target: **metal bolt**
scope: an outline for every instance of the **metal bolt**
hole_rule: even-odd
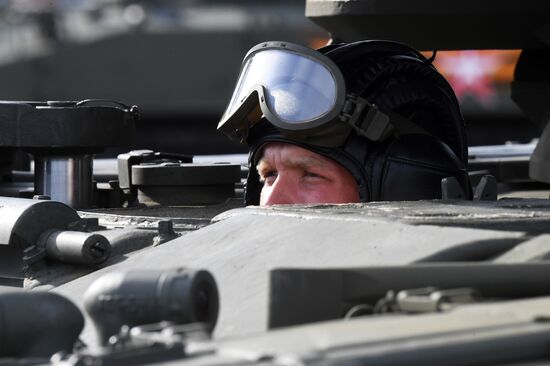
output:
[[[51,200],[51,197],[47,195],[34,195],[33,198],[35,200]]]

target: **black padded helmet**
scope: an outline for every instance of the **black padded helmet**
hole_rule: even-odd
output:
[[[250,130],[246,141],[250,148],[249,169],[245,194],[245,203],[251,205],[258,204],[262,187],[255,167],[261,156],[263,147],[270,142],[284,142],[306,148],[336,161],[350,171],[358,183],[361,201],[437,199],[441,197],[441,178],[456,177],[467,198],[472,195],[467,174],[467,147],[465,126],[455,94],[446,80],[424,56],[414,49],[404,44],[388,41],[362,41],[352,43],[326,46],[319,51],[334,61],[344,76],[347,90],[375,105],[382,111],[403,117],[420,128],[415,131],[399,131],[388,139],[375,142],[351,132],[344,144],[336,149],[310,145],[286,138],[265,119]]]

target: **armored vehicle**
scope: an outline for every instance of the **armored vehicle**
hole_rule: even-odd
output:
[[[548,152],[550,141],[547,105],[547,49],[550,45],[550,6],[543,3],[482,0],[452,4],[433,0],[307,0],[305,14],[328,31],[334,40],[385,39],[407,42],[422,50],[521,49],[510,91],[512,99],[542,132],[537,143],[471,148],[470,153],[471,180],[475,188],[473,201],[461,199],[452,184],[443,182],[442,200],[331,205],[284,205],[268,207],[242,207],[242,182],[247,167],[233,156],[202,157],[137,149],[118,155],[116,171],[92,169],[92,156],[110,146],[129,148],[140,108],[100,99],[74,102],[5,102],[0,104],[0,144],[5,153],[0,210],[0,295],[1,363],[24,365],[348,365],[489,364],[542,365],[550,359],[550,289],[546,275],[550,273],[550,202],[548,198]],[[33,156],[34,171],[12,171],[13,152],[24,151]]]

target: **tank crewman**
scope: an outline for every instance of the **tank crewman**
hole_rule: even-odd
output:
[[[355,43],[331,45],[315,50],[285,42],[266,42],[253,47],[245,57],[233,96],[217,128],[249,146],[249,168],[244,201],[249,205],[261,205],[303,203],[336,203],[399,200],[441,199],[441,179],[455,176],[466,197],[472,195],[467,173],[467,149],[465,125],[453,90],[428,59],[411,47],[391,41],[361,41]]]

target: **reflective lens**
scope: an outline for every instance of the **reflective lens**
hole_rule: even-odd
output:
[[[336,81],[328,68],[319,62],[305,56],[286,50],[269,49],[254,54],[246,63],[242,71],[235,91],[226,114],[231,115],[255,86],[262,85],[265,89],[268,107],[273,114],[285,122],[294,123],[306,122],[324,115],[331,111],[335,104],[337,92]]]

